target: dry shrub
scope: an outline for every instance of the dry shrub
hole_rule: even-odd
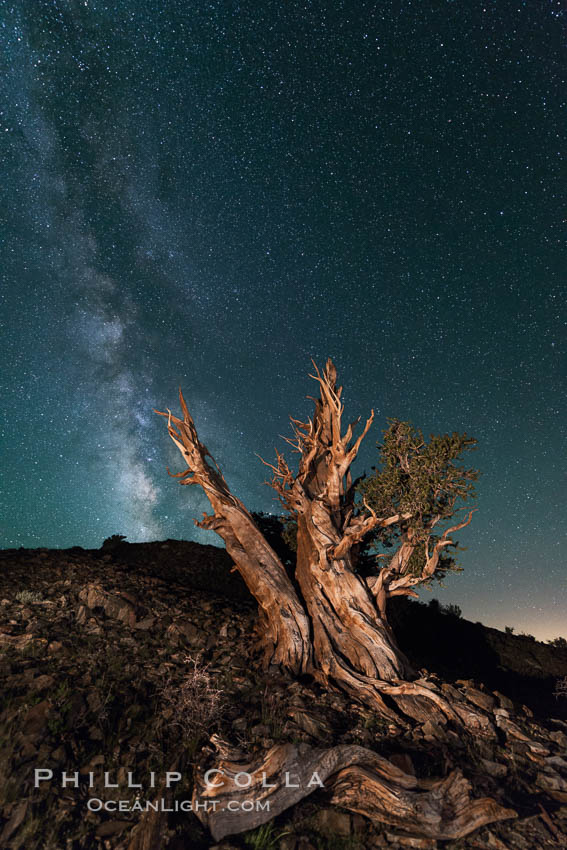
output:
[[[187,671],[180,685],[169,680],[163,687],[162,694],[168,718],[168,725],[178,728],[186,742],[193,742],[209,736],[212,730],[221,720],[225,709],[224,695],[222,689],[215,687],[208,663],[203,665],[201,655],[194,657],[187,656],[183,659],[187,665]]]

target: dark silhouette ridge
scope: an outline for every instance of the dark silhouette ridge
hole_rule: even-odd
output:
[[[554,696],[556,681],[567,673],[567,649],[553,646],[519,635],[511,634],[443,612],[437,606],[398,597],[390,602],[391,624],[400,647],[417,669],[424,668],[445,680],[473,679],[526,705],[539,716],[567,717],[567,702]],[[142,573],[147,571],[179,585],[225,597],[247,607],[254,607],[254,603],[240,575],[232,569],[232,560],[223,548],[187,541],[170,539],[162,542],[140,543],[121,542],[112,551],[112,559]],[[101,550],[95,550],[102,557],[105,553]]]

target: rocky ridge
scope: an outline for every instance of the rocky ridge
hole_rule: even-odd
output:
[[[402,732],[336,692],[324,691],[311,681],[295,681],[277,671],[260,671],[255,646],[256,607],[223,549],[178,541],[150,544],[123,544],[108,554],[99,550],[11,550],[0,553],[0,667],[2,676],[0,846],[14,849],[114,847],[118,850],[173,850],[212,847],[213,841],[193,813],[176,811],[155,813],[88,811],[87,800],[114,801],[118,792],[101,784],[105,770],[124,800],[156,796],[166,771],[178,771],[183,778],[163,794],[171,803],[191,798],[193,770],[206,765],[218,739],[253,756],[281,742],[312,746],[361,745],[375,750],[406,773],[426,780],[460,766],[478,796],[487,795],[517,812],[519,817],[483,828],[464,840],[445,842],[409,835],[333,806],[321,789],[255,832],[226,838],[219,847],[279,847],[285,850],[328,848],[480,848],[526,850],[537,847],[567,847],[567,725],[558,703],[555,716],[535,716],[532,707],[513,703],[504,692],[461,677],[442,683],[448,695],[453,687],[470,702],[493,713],[502,732],[501,741],[486,741],[473,753],[464,741],[456,742],[426,721]],[[553,652],[552,670],[567,673],[567,657]],[[53,779],[34,786],[34,769],[52,771]],[[78,789],[59,780],[64,770],[69,776],[78,771]],[[439,681],[433,673],[423,671],[423,681]],[[147,788],[153,772],[157,788]]]

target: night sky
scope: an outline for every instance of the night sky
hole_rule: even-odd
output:
[[[2,106],[0,116],[3,320],[3,443],[1,547],[97,547],[112,533],[126,534],[130,541],[182,538],[223,545],[217,535],[195,529],[191,520],[209,506],[197,488],[180,488],[164,469],[184,467],[155,408],[178,410],[177,388],[181,384],[202,440],[220,464],[232,489],[253,510],[278,511],[257,452],[270,461],[289,433],[288,415],[304,418],[311,412],[311,362],[333,357],[345,388],[346,422],[375,408],[376,421],[365,441],[355,473],[371,469],[387,416],[410,420],[426,432],[466,431],[479,440],[479,450],[467,459],[482,470],[475,519],[459,536],[465,570],[432,595],[459,604],[468,618],[549,638],[567,634],[566,510],[565,205],[567,10],[563,2],[507,0],[342,2],[154,0],[24,0],[1,3]]]

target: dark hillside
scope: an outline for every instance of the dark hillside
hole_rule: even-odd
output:
[[[438,678],[473,702],[491,705],[500,713],[514,712],[516,730],[538,744],[487,742],[480,771],[464,743],[434,750],[428,725],[417,723],[402,733],[337,692],[324,690],[312,681],[296,681],[276,671],[261,671],[254,641],[256,607],[224,549],[172,540],[143,544],[116,543],[101,550],[7,550],[0,553],[0,663],[2,704],[0,716],[0,846],[16,850],[79,850],[94,848],[121,850],[203,850],[214,843],[192,813],[148,814],[88,811],[89,798],[112,802],[118,792],[100,786],[104,770],[120,787],[120,799],[134,800],[137,792],[127,786],[128,773],[145,787],[140,793],[150,800],[158,792],[147,789],[151,770],[159,778],[168,770],[180,770],[184,779],[169,795],[170,801],[190,798],[193,766],[209,764],[211,735],[217,734],[250,753],[287,741],[321,748],[350,743],[371,748],[424,780],[459,767],[471,782],[476,796],[489,795],[518,812],[519,818],[492,824],[461,840],[442,843],[446,850],[567,847],[567,781],[560,776],[567,746],[566,701],[552,696],[556,681],[567,674],[566,651],[483,627],[413,602],[393,606],[392,617],[397,636],[425,681]],[[318,790],[260,831],[227,839],[218,847],[294,850],[363,850],[367,848],[442,847],[433,840],[399,834],[396,830],[331,806],[324,790]],[[34,769],[53,770],[53,779],[34,787]],[[61,786],[62,771],[80,776],[79,788]],[[95,785],[90,790],[85,782],[92,771]]]

